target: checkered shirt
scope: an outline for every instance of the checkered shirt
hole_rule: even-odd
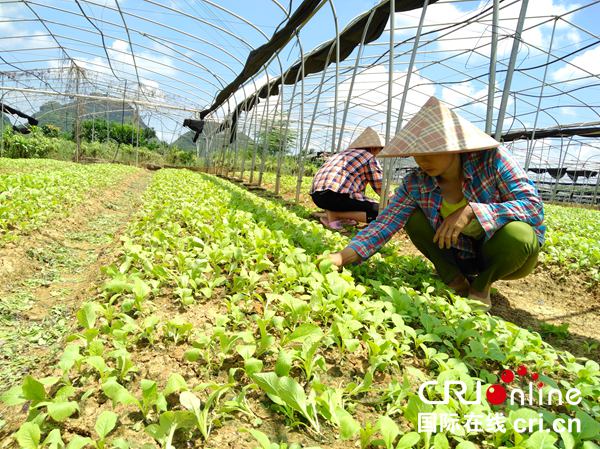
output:
[[[372,153],[364,149],[348,149],[336,154],[331,157],[323,164],[314,177],[310,193],[321,191],[330,190],[335,192],[348,194],[351,198],[363,201],[369,199],[364,195],[368,182],[378,195],[381,193],[383,171],[380,164]]]
[[[535,231],[540,245],[543,245],[545,230],[543,204],[533,183],[504,147],[495,149],[461,154],[463,166],[463,193],[484,230],[486,242],[498,230],[511,221],[522,221],[531,225]],[[440,212],[442,196],[436,179],[417,169],[406,176],[387,206],[372,223],[354,237],[348,246],[353,249],[364,259],[368,258],[378,251],[391,237],[405,225],[413,211],[418,207],[422,210],[434,229],[438,229],[443,221]],[[455,247],[457,256],[466,259],[475,257],[474,240],[461,234]]]

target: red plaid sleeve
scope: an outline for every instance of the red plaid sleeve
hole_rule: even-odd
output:
[[[542,245],[545,228],[543,224],[544,216],[543,204],[532,181],[528,177],[523,169],[516,163],[508,152],[499,148],[493,155],[492,163],[496,173],[496,184],[499,195],[499,202],[486,203],[478,202],[471,202],[470,204],[478,220],[486,233],[487,238],[491,238],[496,231],[511,221],[522,221],[529,224],[534,228]]]
[[[373,157],[369,161],[366,167],[366,178],[367,182],[371,185],[374,191],[379,195],[381,195],[382,184],[383,178],[383,171],[381,166],[378,160]]]
[[[395,233],[402,229],[417,206],[417,202],[409,195],[405,182],[398,188],[387,207],[379,214],[377,218],[361,231],[353,238],[348,246],[358,253],[363,259],[367,259],[377,252],[384,244],[388,242]]]

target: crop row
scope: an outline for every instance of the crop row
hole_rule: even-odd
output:
[[[45,160],[22,160],[0,159],[0,242],[14,239],[19,233],[29,231],[40,226],[56,213],[68,211],[70,207],[80,202],[94,189],[101,189],[116,184],[127,175],[135,172],[135,168],[127,166],[107,164],[87,165]]]
[[[563,270],[574,272],[583,272],[595,283],[600,283],[600,238],[600,211],[588,209],[554,205],[545,205],[545,218],[548,229],[546,242],[541,251],[540,261],[545,265],[559,267]],[[282,175],[280,180],[281,192],[287,198],[294,197],[296,188],[297,177],[289,175]],[[309,209],[316,209],[309,196],[311,178],[305,178],[302,185],[301,194],[301,205]],[[263,179],[270,187],[275,185],[275,175],[271,173],[265,173]],[[377,197],[370,187],[367,190],[367,196],[376,199]]]
[[[600,211],[589,209],[568,207],[553,205],[545,205],[546,221],[548,228],[547,239],[542,252],[542,261],[547,264],[553,264],[573,271],[586,272],[596,284],[600,283]]]
[[[146,195],[143,211],[129,229],[118,264],[105,268],[108,277],[100,297],[83,305],[77,315],[79,328],[66,347],[53,378],[36,379],[31,376],[2,396],[6,405],[27,405],[28,415],[15,437],[24,448],[139,447],[222,447],[233,432],[235,447],[287,448],[286,443],[273,442],[282,423],[293,429],[287,436],[298,443],[331,447],[440,448],[510,447],[595,449],[600,429],[600,367],[593,361],[578,359],[544,344],[540,336],[497,318],[472,310],[468,301],[447,291],[431,277],[421,259],[382,253],[360,266],[338,272],[317,257],[326,249],[344,246],[345,239],[220,179],[167,169],[156,174]],[[453,398],[444,405],[424,404],[416,393],[420,384],[431,379],[440,382],[425,389],[429,398],[443,398],[443,380],[462,380],[467,387],[466,398],[474,401],[478,380],[486,387],[496,382],[499,371],[526,364],[548,388],[580,389],[582,400],[580,404],[554,407],[508,405],[498,409],[488,403],[464,404]],[[470,414],[505,413],[507,432],[482,433],[462,428],[417,432],[420,412],[454,414],[462,420]],[[576,417],[586,424],[578,431],[518,433],[515,424],[518,419],[542,417],[545,423],[560,417]]]

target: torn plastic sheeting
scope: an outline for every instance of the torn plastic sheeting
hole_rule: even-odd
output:
[[[279,95],[279,87],[282,83],[287,84],[293,84],[301,79],[302,63],[301,61],[290,68],[281,76],[273,80],[237,106],[234,114],[243,111],[249,111],[256,103],[248,101],[253,97],[265,98],[269,95]],[[340,61],[345,60],[360,43],[372,9],[360,16],[343,30],[339,35],[340,47]],[[335,54],[336,39],[335,38],[323,44],[304,58],[304,76],[319,72],[327,68],[326,63],[335,63],[335,59],[331,58],[327,61],[331,49],[331,54]],[[390,3],[386,2],[376,7],[365,37],[365,44],[372,42],[380,37],[388,23]],[[398,0],[395,4],[395,12],[404,12],[420,8],[424,5],[424,0]],[[431,0],[429,4],[434,4],[438,0]]]
[[[297,28],[312,16],[323,0],[304,0],[292,15],[282,29],[274,33],[269,42],[250,52],[244,67],[239,75],[227,86],[218,94],[211,107],[201,112],[200,118],[204,118],[205,116],[219,107],[244,83],[254,75],[267,63],[269,59],[285,46],[296,32]]]
[[[239,113],[243,111],[248,112],[259,102],[258,98],[265,98],[269,95],[278,95],[280,84],[293,84],[302,78],[302,60],[290,68],[281,76],[275,79],[239,104],[232,114],[231,124],[232,130],[230,141],[233,142],[235,127]],[[361,42],[364,29],[373,10],[368,10],[351,23],[339,35],[340,48],[340,62],[346,59]],[[319,46],[319,47],[304,57],[304,76],[319,72],[327,68],[327,63],[334,64],[336,59],[328,58],[329,53],[334,54],[337,42],[335,38]],[[390,3],[389,1],[376,6],[365,37],[365,45],[379,38],[383,32],[388,22],[390,13]],[[396,0],[395,5],[395,12],[405,12],[423,7],[424,0]],[[224,131],[226,126],[222,125],[216,132]],[[429,6],[438,0],[431,0]]]

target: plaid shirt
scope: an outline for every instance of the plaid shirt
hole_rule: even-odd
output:
[[[542,202],[535,187],[523,169],[519,167],[505,148],[500,147],[495,150],[480,151],[461,154],[464,173],[463,192],[485,232],[485,240],[490,239],[496,231],[511,221],[522,221],[531,225],[534,229],[541,245],[544,241],[545,226],[543,224],[544,215]],[[349,245],[364,259],[368,258],[379,250],[392,236],[404,226],[415,208],[420,207],[434,229],[438,229],[443,221],[440,212],[442,198],[441,191],[434,177],[429,176],[419,169],[407,175],[383,212],[372,222],[352,239]],[[457,256],[464,259],[475,257],[474,240],[461,234],[455,248]]]
[[[363,149],[347,149],[330,157],[321,167],[313,178],[310,194],[319,191],[330,190],[335,192],[348,194],[351,198],[362,201],[367,200],[364,193],[369,182],[377,194],[381,193],[383,174],[381,166],[373,154],[367,150]]]

